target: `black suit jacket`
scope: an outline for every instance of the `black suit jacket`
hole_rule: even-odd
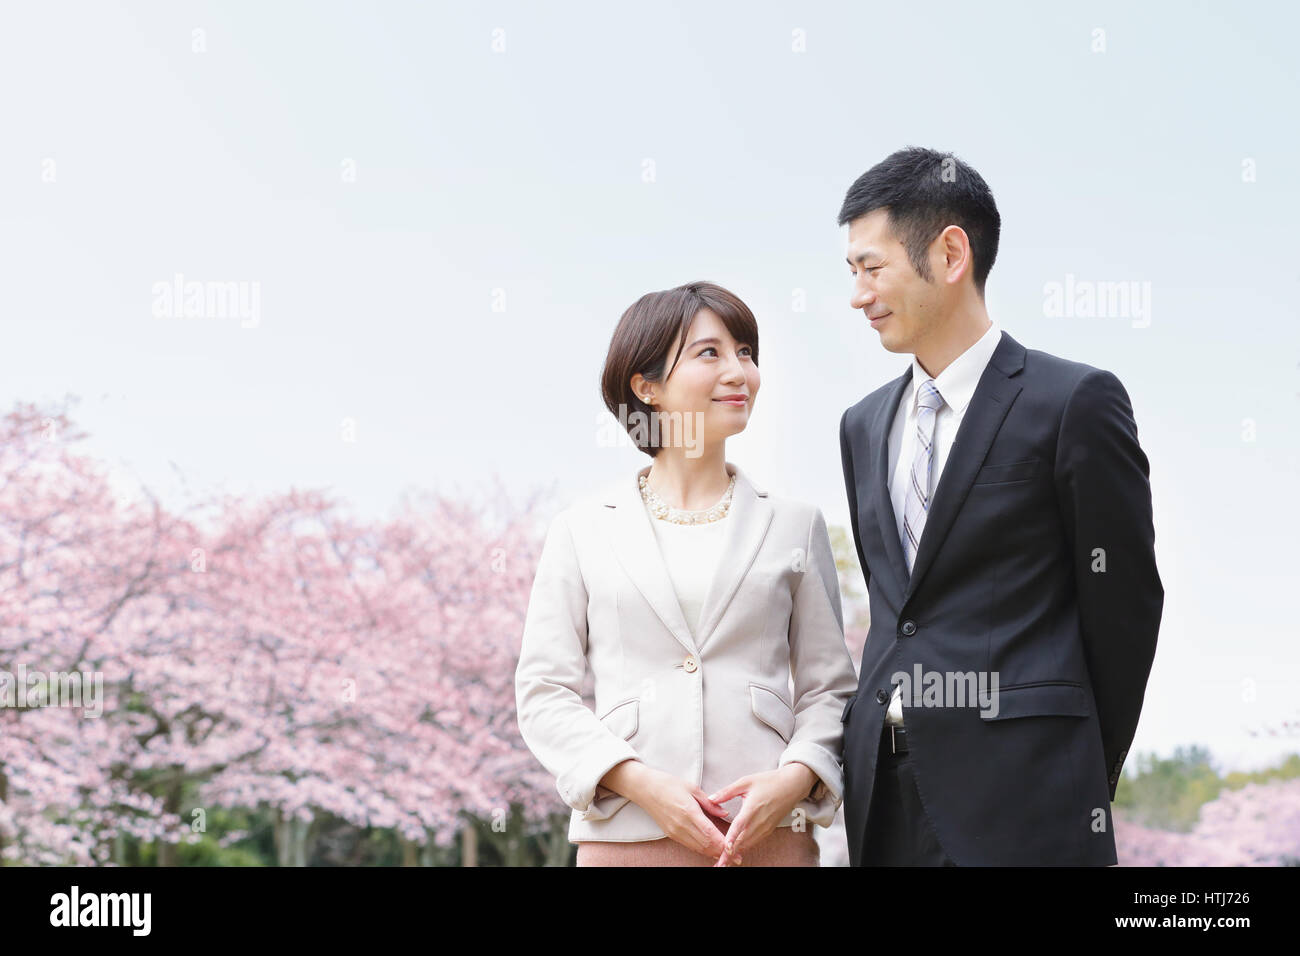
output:
[[[855,543],[868,588],[871,620],[856,694],[844,708],[845,815],[851,865],[860,865],[882,724],[896,673],[935,672],[947,675],[998,672],[997,713],[974,706],[918,706],[904,695],[904,718],[919,795],[944,850],[958,865],[1108,865],[1117,862],[1110,809],[1125,757],[1134,735],[1156,646],[1164,593],[1155,562],[1148,461],[1140,446],[1128,395],[1115,374],[1023,347],[1004,331],[968,405],[934,494],[912,572],[908,575],[889,492],[888,434],[912,369],[847,409],[841,420],[841,451]]]

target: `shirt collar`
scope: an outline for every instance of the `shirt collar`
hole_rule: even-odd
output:
[[[949,364],[933,381],[945,404],[960,415],[969,403],[984,371],[1001,338],[1001,332],[994,322],[980,339]],[[913,354],[910,400],[914,409],[918,389],[923,382],[930,378]]]

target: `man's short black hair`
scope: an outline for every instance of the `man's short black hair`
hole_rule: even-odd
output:
[[[889,226],[906,250],[913,269],[927,281],[932,279],[927,258],[928,247],[945,227],[956,224],[967,233],[972,252],[972,275],[977,292],[983,297],[986,280],[996,257],[1000,231],[1000,217],[991,190],[977,171],[952,154],[910,145],[893,153],[860,176],[847,191],[837,222],[841,226],[877,209],[887,209]]]

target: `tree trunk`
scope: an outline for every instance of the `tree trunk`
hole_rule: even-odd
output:
[[[472,821],[467,821],[461,831],[462,867],[478,867],[478,858],[477,831]]]
[[[545,866],[568,866],[570,855],[570,844],[567,837],[569,818],[562,814],[553,814],[551,820],[550,838]]]
[[[8,794],[8,783],[7,776],[4,771],[4,765],[0,763],[0,804],[6,803]],[[4,846],[4,842],[3,833],[0,833],[0,853],[2,853]],[[4,859],[0,854],[0,862]]]
[[[164,813],[179,815],[181,798],[182,782],[179,777],[168,784],[164,801]],[[159,843],[157,865],[169,867],[178,865],[178,843],[164,841]]]
[[[520,867],[523,863],[523,841],[522,836],[525,825],[522,813],[518,812],[518,808],[512,805],[506,835],[504,854],[504,865],[511,867]]]
[[[291,849],[292,845],[292,831],[291,820],[286,818],[283,809],[276,807],[274,818],[274,840],[276,851],[276,862],[278,866],[287,866],[292,865]]]
[[[295,815],[292,819],[293,859],[292,865],[298,867],[306,867],[307,851],[306,853],[308,835],[311,823],[300,818]]]

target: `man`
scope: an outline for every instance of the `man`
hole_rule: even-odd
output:
[[[885,349],[913,356],[908,370],[845,411],[840,424],[841,448],[854,540],[869,591],[871,620],[856,694],[844,708],[845,818],[851,865],[1109,865],[1117,862],[1109,808],[1138,720],[1155,648],[1164,595],[1155,560],[1149,473],[1126,390],[1113,373],[1025,347],[992,323],[985,308],[984,286],[997,252],[1001,216],[980,174],[953,155],[909,147],[894,153],[861,176],[846,193],[838,224],[847,225],[853,308],[863,310]]]

